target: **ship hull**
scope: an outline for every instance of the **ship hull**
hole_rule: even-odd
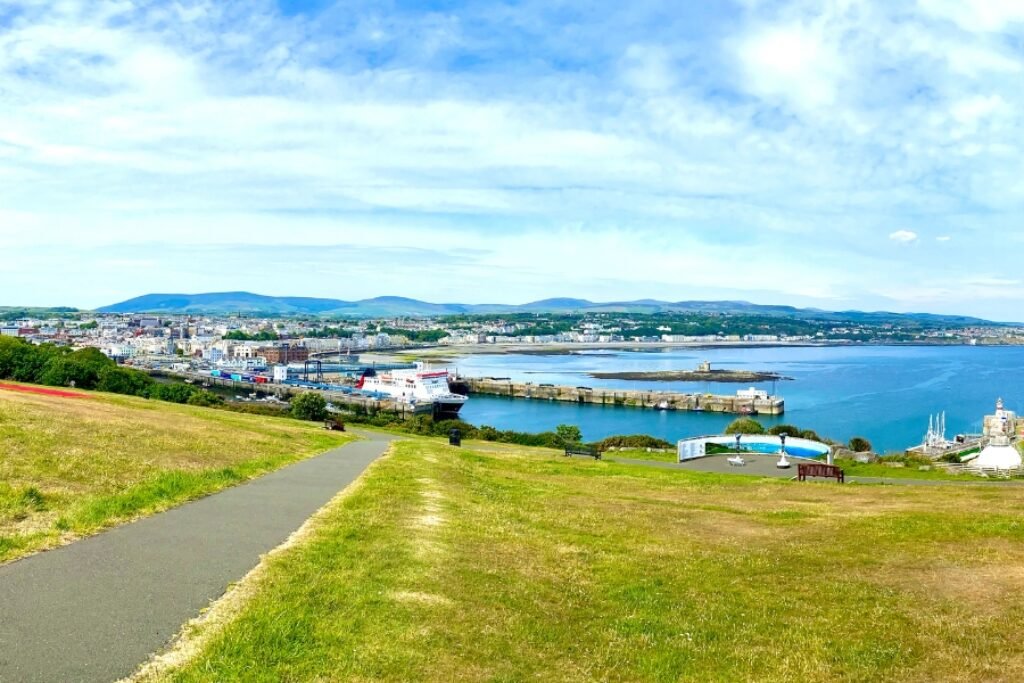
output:
[[[456,402],[436,401],[433,404],[433,414],[436,419],[456,419],[465,401]]]

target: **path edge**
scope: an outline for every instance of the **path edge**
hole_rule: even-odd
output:
[[[114,683],[155,683],[164,679],[170,673],[185,666],[195,659],[215,637],[221,633],[242,611],[265,580],[269,565],[276,557],[289,551],[311,537],[324,517],[347,498],[363,488],[367,479],[381,462],[391,457],[397,440],[391,442],[387,449],[364,469],[358,477],[341,490],[313,514],[281,544],[260,556],[259,562],[240,579],[230,584],[224,594],[215,599],[194,618],[185,623],[165,647],[157,651],[132,674]]]

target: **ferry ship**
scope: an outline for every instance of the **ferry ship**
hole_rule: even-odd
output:
[[[464,396],[451,392],[448,381],[449,375],[448,370],[428,370],[421,367],[408,370],[394,370],[377,374],[372,368],[365,371],[356,385],[357,390],[382,394],[400,402],[415,404],[432,403],[435,417],[446,418],[454,418],[468,399]]]

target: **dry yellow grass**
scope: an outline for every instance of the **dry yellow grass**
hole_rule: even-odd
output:
[[[1024,605],[1024,488],[1004,488],[811,484],[649,468],[496,449],[454,449],[424,439],[397,443],[392,456],[379,462],[352,494],[326,508],[301,543],[272,558],[234,618],[209,629],[193,659],[161,674],[158,681],[305,680],[814,681],[1015,681],[1024,679],[1024,649],[1017,634]]]
[[[48,547],[123,519],[151,512],[241,481],[287,463],[345,442],[347,437],[326,432],[315,425],[285,419],[248,415],[121,396],[93,394],[87,399],[70,399],[0,391],[0,561],[8,560],[39,548]]]

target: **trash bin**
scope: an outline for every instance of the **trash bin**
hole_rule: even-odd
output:
[[[449,432],[449,445],[461,447],[461,433],[460,429],[456,428],[452,428]]]

